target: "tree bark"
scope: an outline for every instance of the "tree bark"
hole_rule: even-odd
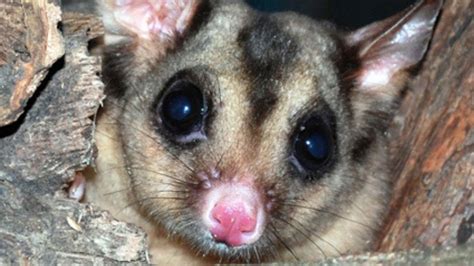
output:
[[[108,213],[97,209],[91,204],[82,204],[67,199],[64,189],[77,171],[93,163],[94,156],[93,139],[95,114],[103,98],[103,85],[100,79],[100,59],[90,54],[88,47],[100,38],[103,32],[98,19],[88,15],[71,13],[61,14],[57,0],[41,0],[35,1],[18,0],[0,4],[0,264],[97,264],[126,262],[147,263],[146,236],[138,227],[114,220]],[[470,0],[448,0],[444,5],[427,57],[410,86],[389,131],[395,189],[388,216],[376,248],[379,253],[327,260],[323,263],[407,263],[411,264],[441,262],[452,263],[473,261],[474,200],[472,191],[474,175],[474,46],[474,3]],[[405,251],[415,249],[424,251]],[[394,254],[387,252],[400,251]]]
[[[0,2],[0,34],[2,38],[0,44],[0,75],[2,79],[0,90],[0,126],[14,122],[22,113],[27,101],[33,94],[41,81],[45,76],[49,67],[60,57],[64,54],[64,47],[61,34],[56,26],[61,19],[59,6],[50,1],[41,0],[32,2],[26,1]]]
[[[0,128],[0,265],[23,264],[43,265],[60,264],[69,265],[73,263],[86,264],[114,264],[118,262],[146,263],[146,234],[135,226],[114,220],[110,215],[88,204],[83,204],[67,199],[64,188],[77,171],[92,163],[94,151],[93,147],[94,117],[103,98],[103,85],[100,79],[100,59],[89,54],[88,42],[102,34],[101,23],[94,17],[70,14],[63,15],[61,28],[64,35],[64,40],[57,31],[60,12],[58,1],[19,1],[0,4],[1,26],[4,34],[0,35],[3,50],[0,54],[2,62],[0,84],[2,99],[0,107],[1,122],[11,124]]]
[[[390,150],[392,156],[393,176],[398,177],[390,206],[390,211],[385,228],[382,232],[378,250],[385,252],[415,248],[422,249],[426,247],[455,245],[473,241],[472,230],[474,223],[474,198],[473,194],[474,176],[474,25],[474,2],[470,0],[450,0],[445,2],[426,58],[417,76],[413,81],[389,132]]]

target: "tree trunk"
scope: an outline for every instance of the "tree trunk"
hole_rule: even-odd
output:
[[[82,204],[66,199],[64,188],[77,171],[92,163],[94,150],[92,143],[94,116],[103,97],[103,85],[98,75],[101,71],[99,58],[90,55],[87,47],[90,40],[102,34],[101,24],[96,18],[71,14],[62,15],[62,28],[64,39],[59,33],[57,24],[61,17],[58,1],[45,0],[31,1],[19,0],[0,4],[0,65],[0,92],[2,97],[0,103],[0,124],[10,124],[0,128],[0,265],[23,264],[43,265],[60,264],[69,265],[73,263],[88,264],[98,264],[122,262],[146,262],[146,238],[144,232],[132,225],[116,221],[108,214],[88,204]]]
[[[396,183],[387,223],[382,233],[378,250],[384,252],[442,245],[443,246],[461,244],[472,240],[472,228],[474,224],[474,198],[473,194],[474,176],[474,2],[470,0],[450,0],[445,3],[426,58],[417,76],[413,81],[389,132],[391,142],[390,149],[392,156],[393,176],[398,178]]]
[[[103,33],[99,20],[91,16],[71,13],[61,14],[57,0],[14,0],[0,5],[0,264],[66,264],[77,263],[98,264],[124,262],[147,263],[146,235],[135,226],[114,220],[111,216],[89,204],[82,204],[67,199],[64,189],[75,173],[93,162],[94,151],[92,139],[94,131],[93,118],[103,98],[103,85],[100,80],[100,59],[90,54],[88,47]],[[325,263],[422,263],[439,262],[453,263],[473,260],[474,200],[472,190],[474,175],[474,46],[474,3],[470,0],[448,0],[445,4],[426,58],[411,85],[389,132],[395,189],[388,216],[376,248],[379,254],[329,260]],[[401,251],[395,254],[386,252]],[[405,251],[415,249],[423,251]]]

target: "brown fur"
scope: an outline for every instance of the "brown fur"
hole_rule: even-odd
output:
[[[283,34],[295,44],[290,63],[254,70],[246,61],[246,51],[238,41],[244,29],[249,28],[259,15],[238,1],[211,1],[212,11],[199,30],[181,41],[164,55],[159,48],[155,54],[142,53],[152,48],[149,42],[138,43],[144,47],[118,47],[132,55],[117,57],[109,52],[109,64],[122,65],[116,76],[106,76],[112,91],[119,81],[126,89],[122,96],[108,99],[98,121],[96,142],[99,150],[95,174],[90,172],[86,199],[108,210],[119,219],[140,225],[148,232],[150,239],[150,253],[154,263],[192,263],[226,261],[243,261],[250,262],[298,259],[308,261],[362,251],[369,246],[383,216],[390,193],[384,146],[383,125],[379,128],[371,126],[389,115],[404,83],[402,78],[380,90],[359,92],[351,85],[357,82],[350,76],[358,69],[341,69],[339,61],[348,56],[343,37],[331,27],[292,13],[271,15],[269,19],[276,25],[275,34]],[[200,222],[199,217],[202,196],[207,192],[199,185],[198,173],[210,173],[216,168],[220,173],[219,180],[250,176],[262,197],[273,204],[267,215],[266,229],[260,240],[248,247],[237,250],[227,249],[214,243]],[[193,73],[201,87],[212,103],[206,140],[188,147],[172,143],[160,132],[153,106],[168,80],[184,69]],[[291,144],[290,138],[302,119],[314,113],[334,112],[337,146],[335,166],[312,181],[305,180],[289,163]],[[276,100],[268,104],[265,116],[261,121],[252,118],[263,102],[252,103],[252,92],[260,86],[266,86],[261,94],[275,94]],[[267,56],[270,61],[289,52],[276,42]],[[142,60],[155,63],[145,66],[138,64]],[[364,148],[364,156],[353,155]]]

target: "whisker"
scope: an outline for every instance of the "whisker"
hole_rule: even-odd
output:
[[[316,246],[316,247],[324,257],[326,260],[327,256],[320,246],[309,236],[297,227],[285,219],[284,219],[281,217],[275,216],[275,218],[287,224],[296,230],[307,239]],[[280,215],[284,215],[285,214],[279,213]]]
[[[122,208],[122,210],[118,213],[120,213],[124,210],[138,204],[140,204],[146,201],[162,199],[169,200],[174,200],[183,201],[188,199],[185,197],[160,197],[152,196],[154,197],[149,197],[133,201]]]
[[[271,226],[270,231],[276,238],[291,254],[295,259],[297,261],[299,261],[299,259],[294,252],[281,238],[278,234],[276,230],[276,229],[272,223],[268,224]]]
[[[126,168],[138,170],[151,173],[156,175],[165,177],[169,178],[173,180],[178,184],[182,185],[195,186],[199,183],[195,183],[181,179],[177,177],[167,173],[158,171],[151,169],[145,168],[141,166],[140,167],[131,165]],[[123,167],[119,166],[114,166],[116,167],[110,167],[106,169],[101,169],[100,174],[102,174],[105,172],[116,169],[120,169]]]
[[[107,192],[101,195],[106,196],[110,196],[114,194],[123,192],[128,191],[132,189],[132,187],[129,187],[125,188],[109,192]]]
[[[196,183],[184,180],[170,174],[154,170],[152,170],[145,168],[134,166],[128,166],[129,169],[139,170],[142,171],[147,172],[160,176],[166,177],[171,179],[179,183],[184,185],[195,186],[199,184],[200,183]]]
[[[280,253],[281,252],[277,252],[275,251],[276,249],[274,248],[272,250],[271,248],[272,256],[277,257],[278,257],[280,261],[283,261],[283,259]],[[278,247],[277,246],[277,245],[274,241],[270,236],[266,235],[266,238],[265,239],[270,243],[270,247]]]
[[[182,160],[165,145],[158,140],[141,129],[137,127],[133,127],[133,129],[156,144],[161,148],[162,148],[172,156],[174,160],[175,160],[180,163],[193,174],[196,174],[195,170],[187,164]],[[133,126],[136,121],[130,121],[129,125]],[[116,141],[119,143],[124,144],[119,140]],[[131,146],[127,145],[127,147],[131,148]],[[134,152],[135,151],[139,152],[135,148]],[[109,138],[113,139],[112,137]],[[115,122],[118,123],[118,121]]]
[[[334,216],[345,220],[368,228],[372,230],[376,230],[375,229],[368,225],[360,222],[343,216],[339,214],[322,209],[315,208],[313,207],[295,204],[289,203],[282,203],[282,205],[285,205],[297,208],[300,208],[307,209],[323,213],[329,214]]]
[[[257,260],[257,264],[260,264],[261,262],[260,256],[258,251],[256,247],[254,245],[253,247],[253,251]]]
[[[305,227],[299,220],[294,217],[293,217],[286,215],[285,217],[289,218],[295,222],[303,229],[308,233],[315,236],[315,237],[319,239],[325,243],[330,246],[337,252],[339,256],[342,256],[342,252],[338,249],[337,250],[336,246],[321,236],[310,230],[306,229],[305,228]]]
[[[133,189],[134,188],[139,186],[143,184],[140,182],[135,182],[135,183],[128,187],[112,191],[101,194],[104,196],[110,196],[114,194],[119,193],[125,192]],[[168,185],[175,188],[183,188],[183,185],[181,184],[173,183],[169,183],[163,182],[162,184]]]

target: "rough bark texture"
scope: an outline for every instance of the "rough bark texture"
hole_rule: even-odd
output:
[[[63,190],[76,171],[93,162],[94,151],[92,137],[94,132],[93,119],[103,97],[100,79],[100,61],[87,50],[89,42],[101,34],[102,29],[97,19],[86,15],[72,14],[61,14],[56,0],[18,1],[0,4],[0,264],[109,264],[121,262],[146,263],[146,238],[144,233],[134,226],[114,220],[111,216],[89,204],[85,205],[66,199]],[[472,189],[474,176],[474,46],[474,3],[470,0],[447,0],[426,59],[417,76],[413,81],[390,131],[393,172],[398,179],[386,225],[380,236],[378,251],[387,252],[417,248],[425,251],[408,251],[367,255],[327,260],[323,264],[355,263],[426,264],[437,263],[468,264],[474,260],[474,241],[472,235],[474,204]],[[64,39],[59,35],[57,23],[61,18]]]
[[[382,234],[379,250],[384,252],[416,248],[421,249],[428,246],[443,246],[461,244],[469,241],[473,243],[472,230],[474,223],[474,90],[474,0],[450,0],[445,3],[426,58],[417,76],[413,81],[389,133],[391,141],[390,150],[392,155],[393,175],[398,178],[395,189],[387,224]]]
[[[0,83],[0,126],[9,124],[14,121],[21,115],[28,100],[33,94],[41,81],[47,73],[49,67],[60,57],[65,53],[61,35],[57,27],[61,15],[60,7],[51,1],[39,0],[37,1],[24,1],[0,2],[0,34],[2,38],[0,44],[0,75],[3,79]]]
[[[77,171],[90,164],[93,159],[93,119],[103,97],[103,85],[100,79],[100,61],[98,57],[91,56],[88,51],[88,41],[102,34],[99,21],[91,17],[72,15],[63,15],[62,24],[64,39],[56,38],[53,44],[45,37],[46,31],[36,32],[40,26],[21,27],[21,23],[31,16],[45,18],[49,16],[49,11],[59,12],[58,1],[33,1],[34,4],[20,4],[16,3],[2,4],[0,10],[7,11],[2,19],[12,22],[11,30],[15,30],[14,23],[18,23],[18,31],[0,36],[9,42],[11,36],[37,36],[21,39],[4,53],[9,56],[1,71],[17,71],[23,73],[30,68],[28,75],[0,75],[1,95],[20,95],[20,107],[11,105],[8,101],[1,103],[0,110],[10,112],[5,116],[9,122],[17,117],[31,93],[36,91],[26,105],[25,112],[16,122],[0,128],[0,265],[21,264],[43,265],[80,263],[95,264],[122,262],[146,262],[146,238],[144,233],[135,226],[116,221],[110,215],[91,206],[82,204],[66,199],[63,189]],[[15,53],[15,47],[26,47],[31,67],[24,62],[25,53]],[[49,57],[48,64],[36,64]],[[38,50],[30,48],[30,42],[36,47],[44,47]],[[36,80],[46,75],[43,82]],[[49,8],[40,8],[43,3]],[[58,25],[50,24],[55,30]],[[65,51],[65,55],[57,60]]]

